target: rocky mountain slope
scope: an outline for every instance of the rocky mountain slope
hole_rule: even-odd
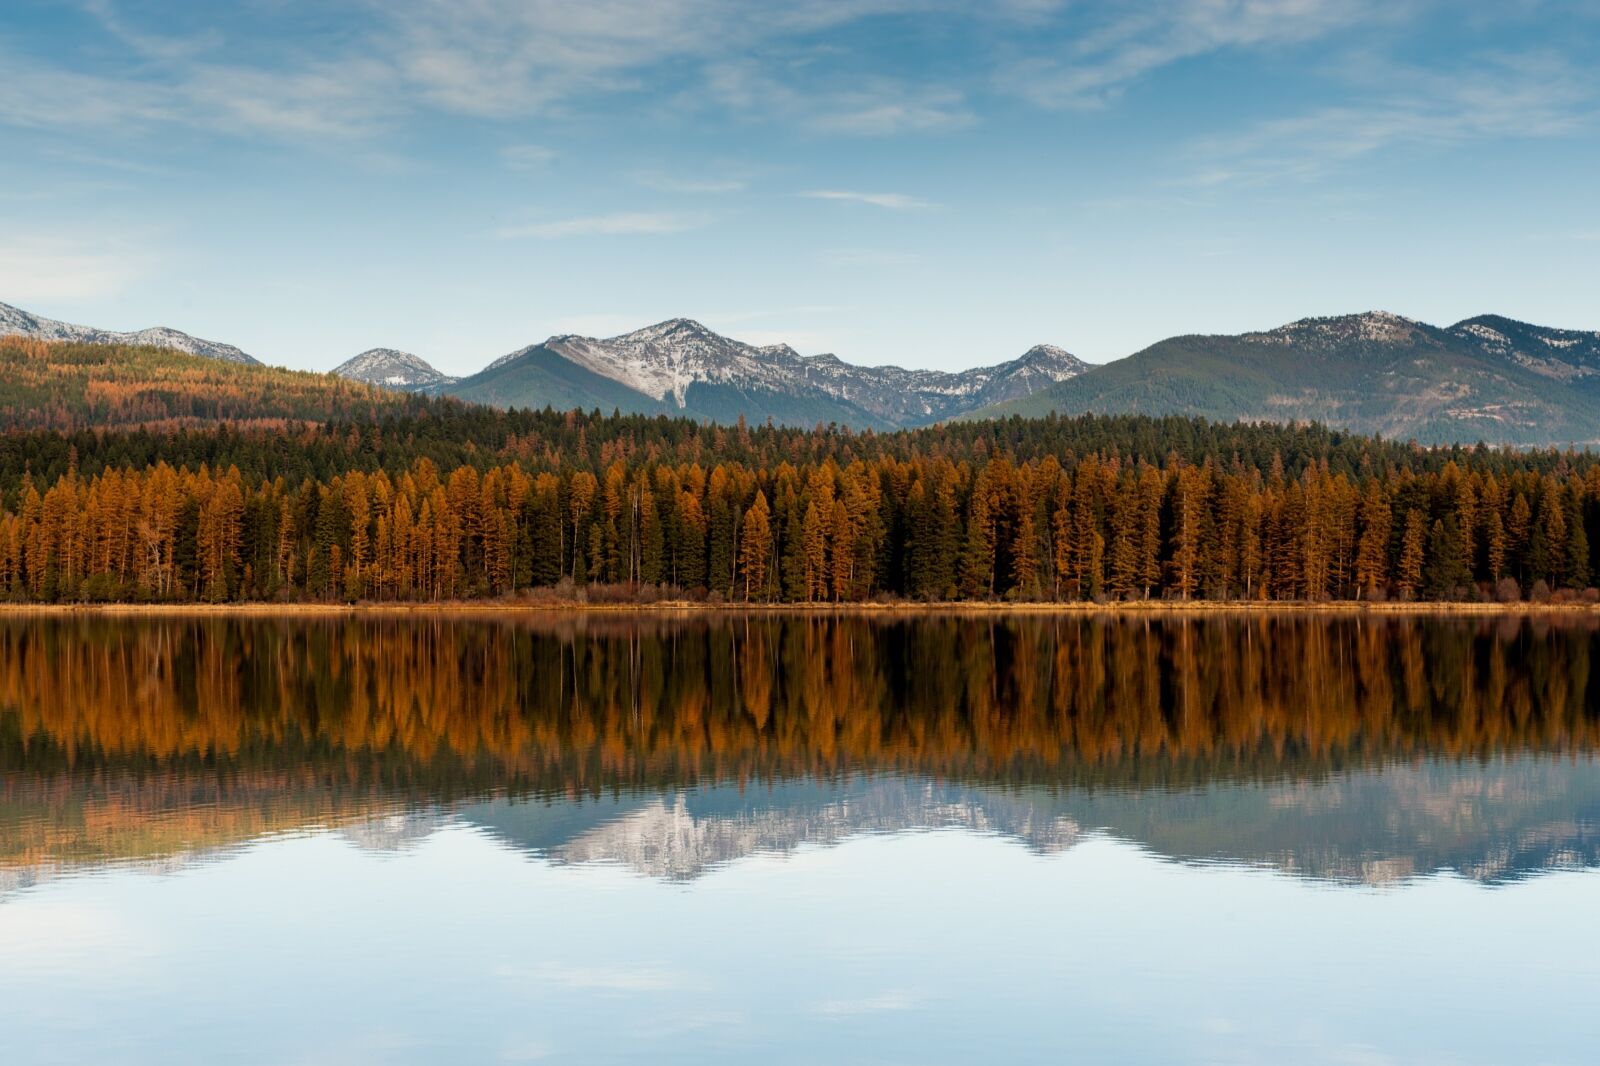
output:
[[[239,364],[259,365],[256,359],[234,346],[195,337],[177,330],[162,326],[127,332],[119,332],[72,324],[38,316],[0,302],[0,335],[20,335],[42,340],[133,346],[158,347]]]
[[[458,380],[442,373],[420,357],[410,353],[389,348],[373,348],[358,354],[331,371],[341,377],[383,387],[412,391],[430,391],[445,387]]]
[[[858,429],[893,430],[955,419],[1093,413],[1180,414],[1224,421],[1322,422],[1331,426],[1426,444],[1484,442],[1522,446],[1600,446],[1600,332],[1555,329],[1486,314],[1442,328],[1386,312],[1298,320],[1273,329],[1234,335],[1188,335],[1168,338],[1124,359],[1092,367],[1061,348],[1039,344],[1011,361],[957,372],[852,365],[831,354],[801,355],[788,345],[753,345],[723,336],[688,318],[675,318],[609,339],[561,334],[502,356],[474,375],[453,379],[414,354],[390,348],[370,348],[332,371],[341,378],[400,392],[450,396],[499,407],[600,409],[731,423],[739,419],[803,426],[834,422]],[[0,303],[0,336],[14,334],[43,340],[161,348],[246,366],[261,365],[240,349],[164,327],[121,333],[52,320]]]
[[[694,320],[677,318],[609,339],[562,334],[502,356],[474,375],[459,379],[446,375],[417,355],[393,348],[369,348],[331,371],[343,379],[405,392],[451,395],[492,406],[579,408],[681,416],[730,423],[740,418],[794,425],[833,423],[884,430],[939,422],[983,407],[1021,398],[1086,371],[1089,366],[1061,348],[1041,344],[1008,362],[955,373],[852,365],[831,354],[803,356],[787,345],[756,346],[719,335]],[[241,364],[260,365],[235,346],[205,340],[165,327],[123,333],[59,322],[0,303],[0,335],[17,334],[42,340],[162,348]]]
[[[720,336],[694,320],[677,318],[606,340],[565,334],[501,357],[484,370],[443,390],[462,398],[501,405],[540,406],[550,403],[685,415],[719,421],[772,419],[784,423],[842,422],[861,428],[886,429],[937,422],[984,406],[1013,399],[1084,372],[1089,366],[1060,348],[1040,344],[1012,362],[955,373],[852,365],[831,354],[803,356],[787,345],[756,346]]]
[[[1477,346],[1481,351],[1507,359],[1542,376],[1572,384],[1582,388],[1600,390],[1600,333],[1549,328],[1530,324],[1495,315],[1483,315],[1460,322],[1450,328],[1451,333]]]
[[[1363,314],[1300,320],[1271,330],[1237,335],[1175,337],[1017,400],[976,410],[972,417],[1097,413],[1190,414],[1218,420],[1319,421],[1361,432],[1431,443],[1483,441],[1519,445],[1600,443],[1600,334],[1544,329],[1489,315],[1441,328],[1383,311]]]

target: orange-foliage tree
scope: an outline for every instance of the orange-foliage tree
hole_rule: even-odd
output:
[[[1487,473],[1447,463],[1436,471],[1393,470],[1356,477],[1310,462],[1296,478],[1209,458],[1197,463],[1173,455],[1160,466],[1103,455],[1064,465],[1052,455],[1020,462],[998,454],[986,462],[935,457],[747,465],[615,459],[597,474],[585,469],[531,471],[518,462],[441,470],[425,457],[399,472],[353,470],[322,479],[248,481],[237,468],[109,468],[89,477],[72,468],[46,485],[25,474],[0,514],[0,593],[26,601],[448,600],[502,596],[551,585],[661,588],[759,602],[857,602],[884,594],[926,599],[1078,600],[1108,598],[1328,600],[1400,597],[1453,600],[1575,594],[1588,589],[1594,563],[1588,533],[1600,504],[1600,469]]]

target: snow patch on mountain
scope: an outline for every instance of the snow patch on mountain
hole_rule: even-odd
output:
[[[1458,323],[1446,331],[1452,335],[1473,344],[1485,354],[1508,360],[1544,376],[1561,381],[1568,381],[1600,375],[1600,332],[1569,330],[1538,326],[1495,315],[1485,315]]]
[[[1476,323],[1472,323],[1461,327],[1461,332],[1466,333],[1490,344],[1509,347],[1510,341],[1504,334],[1488,326]]]
[[[551,337],[543,346],[584,369],[683,410],[689,403],[689,390],[698,384],[727,386],[746,393],[776,393],[798,396],[819,394],[854,405],[892,424],[905,425],[942,419],[995,402],[1016,398],[1086,371],[1089,365],[1057,346],[1040,344],[1010,362],[954,373],[887,366],[865,367],[847,363],[830,353],[802,356],[787,344],[756,346],[719,335],[693,319],[675,318],[605,340],[569,334]],[[528,354],[531,346],[499,358],[488,369],[503,366]]]
[[[450,384],[457,379],[442,373],[421,358],[411,353],[389,348],[373,348],[361,353],[335,368],[333,373],[345,378],[383,387],[412,391],[426,390]]]
[[[0,302],[0,335],[22,335],[39,340],[158,347],[234,363],[259,365],[258,361],[235,346],[198,338],[168,327],[155,327],[129,332],[117,332],[68,323],[35,315]]]
[[[1388,311],[1372,311],[1363,313],[1339,316],[1303,318],[1264,332],[1244,334],[1246,338],[1255,342],[1320,347],[1330,347],[1357,342],[1373,344],[1397,345],[1410,343],[1418,331],[1430,328],[1417,321]]]

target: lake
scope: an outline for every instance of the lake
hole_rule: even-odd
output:
[[[0,617],[0,1030],[6,1063],[842,1062],[1573,1063],[1593,1061],[1600,1034],[1600,696],[1600,627],[1587,616],[660,614]]]

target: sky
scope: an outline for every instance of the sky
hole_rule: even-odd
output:
[[[1265,329],[1300,317],[1382,309],[1441,324],[1492,312],[1556,327],[1600,328],[1600,0],[1468,4],[1414,0],[993,0],[981,5],[942,0],[240,0],[226,5],[146,0],[7,0],[0,8],[0,303],[111,330],[162,324],[238,345],[267,362],[322,370],[374,345],[407,349],[456,374],[558,332],[607,336],[680,315],[740,339],[836,353],[851,362],[956,369],[1004,360],[1045,341],[1101,363],[1175,334]]]

